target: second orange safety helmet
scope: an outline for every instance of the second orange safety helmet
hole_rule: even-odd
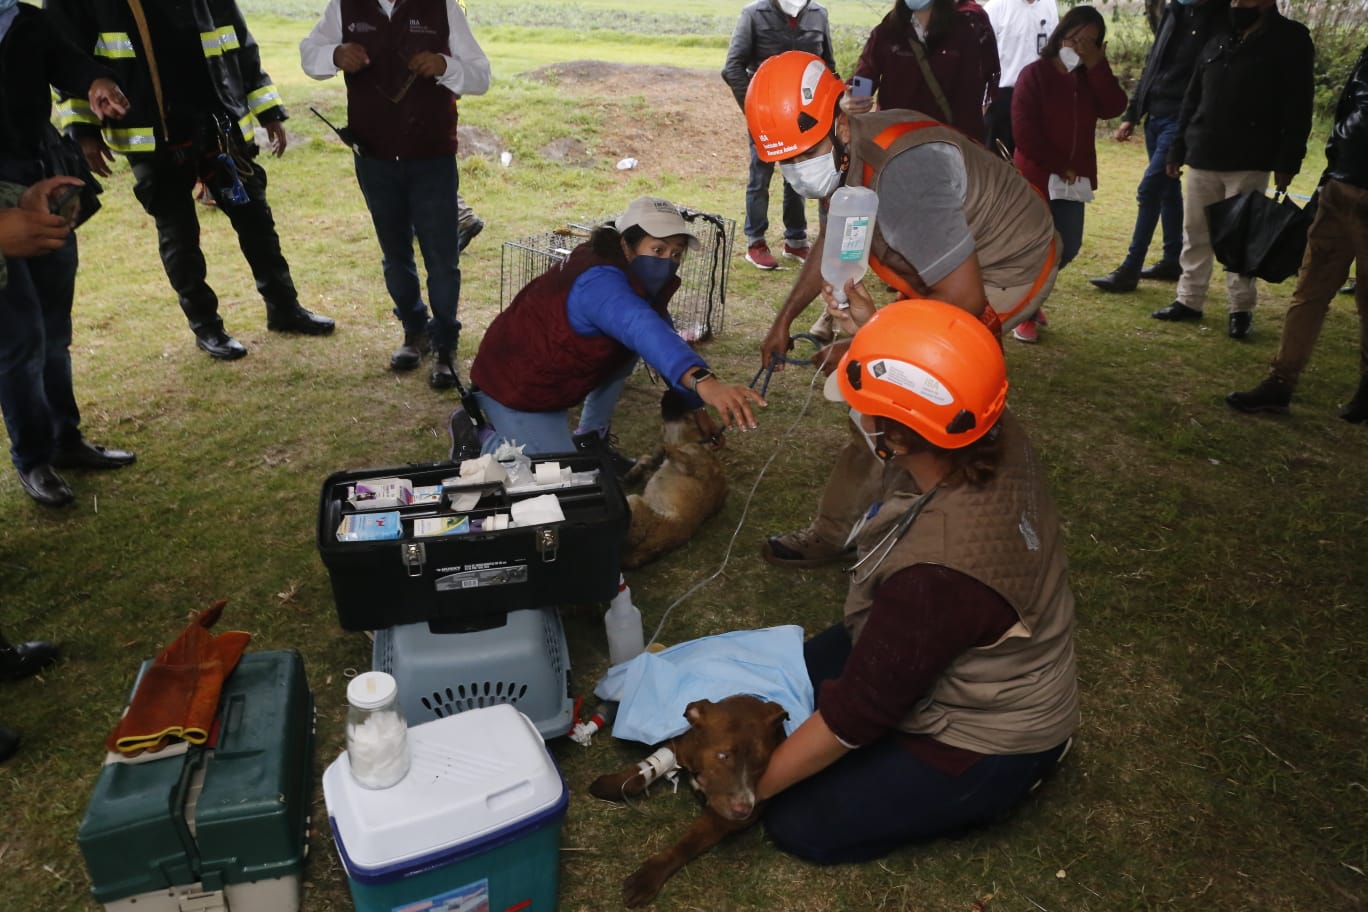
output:
[[[838,387],[840,397],[861,414],[887,418],[904,425],[941,449],[958,449],[977,441],[995,425],[1003,411],[1008,386],[1004,356],[998,340],[978,319],[956,306],[930,299],[894,301],[877,312],[853,337],[850,346],[826,386],[829,399]]]
[[[749,85],[744,106],[748,127],[760,159],[766,162],[782,161],[810,149],[831,132],[836,105],[845,87],[818,56],[803,51],[789,51],[766,59],[757,69]]]

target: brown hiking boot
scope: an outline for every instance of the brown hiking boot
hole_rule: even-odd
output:
[[[762,547],[762,554],[765,560],[773,565],[798,569],[816,567],[844,561],[854,556],[854,549],[828,542],[811,529],[811,528],[770,537]]]

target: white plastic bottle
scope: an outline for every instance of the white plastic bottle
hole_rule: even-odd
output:
[[[835,300],[844,307],[846,301],[844,288],[848,281],[862,278],[867,268],[878,205],[878,195],[868,187],[840,187],[831,197],[826,225],[823,230],[823,250],[821,264],[821,278],[833,287]]]
[[[644,640],[641,613],[631,601],[631,591],[621,575],[618,590],[605,615],[605,625],[609,646],[610,664],[615,665],[628,661],[644,651]]]

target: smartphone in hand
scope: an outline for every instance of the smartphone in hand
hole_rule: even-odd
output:
[[[82,185],[63,186],[57,193],[50,195],[49,200],[49,209],[52,214],[60,216],[69,225],[74,225],[76,219],[79,212],[80,197],[83,189]]]
[[[851,80],[850,85],[852,98],[866,98],[872,96],[873,88],[872,78],[855,76]]]

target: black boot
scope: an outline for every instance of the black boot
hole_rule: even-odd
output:
[[[267,326],[269,331],[309,335],[326,335],[334,332],[335,324],[333,319],[312,312],[296,304],[292,307],[268,308]]]
[[[590,431],[573,435],[573,441],[578,451],[606,458],[615,475],[621,480],[633,467],[636,462],[623,456],[612,446],[614,438],[606,432]]]
[[[1361,378],[1355,395],[1351,401],[1340,413],[1341,418],[1352,423],[1362,423],[1368,420],[1368,375]]]
[[[18,733],[12,729],[6,727],[0,726],[0,763],[3,763],[13,756],[18,749],[20,742],[20,738]]]
[[[1162,261],[1151,266],[1145,267],[1140,270],[1139,277],[1146,280],[1176,281],[1182,276],[1182,269],[1177,261]]]
[[[50,642],[38,641],[12,645],[0,638],[0,680],[13,681],[34,675],[55,662],[58,657],[58,648]]]
[[[435,348],[433,352],[433,359],[429,377],[429,386],[435,390],[445,390],[454,387],[456,383],[456,377],[454,363],[454,346],[450,348]]]
[[[1227,395],[1226,401],[1229,406],[1241,412],[1252,413],[1268,412],[1286,415],[1293,391],[1293,385],[1275,376],[1268,376],[1257,386],[1249,390],[1232,392]]]
[[[1091,284],[1103,291],[1115,293],[1125,293],[1134,291],[1138,287],[1139,279],[1139,273],[1119,267],[1111,273],[1105,276],[1090,279]]]
[[[423,357],[431,351],[431,346],[427,331],[423,329],[416,332],[405,332],[404,339],[400,346],[391,356],[390,364],[393,371],[409,371],[418,367]]]

